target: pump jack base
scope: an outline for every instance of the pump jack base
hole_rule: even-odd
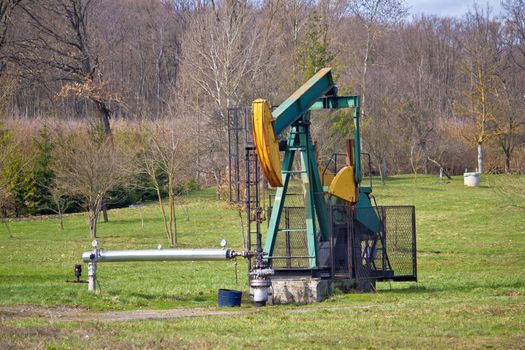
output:
[[[308,304],[322,301],[337,293],[345,293],[370,292],[375,291],[376,279],[370,279],[334,278],[306,277],[274,277],[272,280],[272,287],[269,292],[268,299],[268,304]]]
[[[376,278],[353,278],[347,274],[333,276],[329,268],[280,268],[274,270],[274,274],[271,278],[272,287],[268,290],[268,300],[267,304],[306,304],[323,301],[336,293],[344,293],[371,292],[375,291],[376,282]],[[253,290],[250,288],[250,296],[253,301]]]

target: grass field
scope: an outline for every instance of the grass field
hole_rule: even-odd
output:
[[[438,184],[435,177],[418,176],[416,183],[411,176],[390,177],[385,186],[375,184],[374,192],[380,204],[412,204],[416,206],[419,283],[379,283],[377,294],[339,294],[322,303],[310,305],[273,306],[257,309],[248,304],[234,311],[215,308],[218,288],[248,289],[245,262],[238,261],[239,279],[236,284],[234,262],[107,263],[99,265],[100,294],[88,294],[86,285],[63,282],[73,278],[73,266],[80,261],[81,253],[91,249],[85,214],[72,215],[66,219],[64,231],[59,231],[57,219],[16,221],[0,228],[0,349],[21,348],[119,348],[123,349],[166,348],[378,348],[525,348],[525,211],[492,187],[485,176],[481,188],[464,188],[460,176],[448,184]],[[186,197],[178,209],[179,247],[217,247],[224,237],[232,248],[241,248],[240,220],[237,211],[214,199],[213,190],[203,190]],[[110,222],[99,225],[99,239],[105,249],[155,248],[158,243],[165,244],[158,207],[153,204],[142,207],[110,211]],[[82,321],[61,320],[57,315],[64,310],[78,314],[143,309],[177,309],[197,308],[201,314],[193,317],[148,320],[108,321],[89,319]]]

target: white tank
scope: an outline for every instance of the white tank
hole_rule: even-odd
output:
[[[464,185],[468,187],[478,187],[480,184],[480,173],[478,172],[465,172],[464,175]]]

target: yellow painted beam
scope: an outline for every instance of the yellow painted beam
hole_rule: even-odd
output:
[[[275,136],[273,125],[273,120],[269,105],[265,99],[257,99],[252,103],[253,119],[253,139],[260,164],[264,174],[270,186],[275,187],[283,187],[282,181],[281,164],[279,154],[279,144]]]

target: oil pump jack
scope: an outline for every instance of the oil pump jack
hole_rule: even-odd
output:
[[[261,307],[269,300],[276,303],[307,303],[324,299],[336,288],[342,290],[359,289],[366,290],[373,289],[376,281],[388,280],[401,281],[417,281],[415,234],[415,210],[413,206],[378,206],[372,194],[371,176],[366,187],[363,182],[362,155],[360,137],[359,96],[339,96],[329,67],[319,71],[272,112],[267,100],[258,99],[253,102],[251,111],[235,109],[228,110],[228,136],[230,200],[244,200],[248,214],[247,241],[243,251],[227,250],[224,242],[222,249],[193,249],[101,250],[98,241],[92,242],[93,250],[83,254],[81,259],[88,264],[88,289],[95,292],[97,264],[103,262],[148,261],[182,261],[193,260],[222,261],[241,257],[247,259],[252,300]],[[350,108],[353,113],[353,139],[346,142],[346,155],[334,154],[324,168],[319,167],[310,128],[316,110]],[[260,196],[267,191],[265,182],[272,188],[273,204],[266,209]],[[241,142],[244,147],[245,178],[241,181]],[[269,219],[263,246],[262,224],[265,216]],[[256,239],[255,250],[252,246],[252,238]],[[260,171],[264,174],[265,181],[261,181]]]
[[[273,301],[278,303],[307,302],[325,299],[335,287],[341,290],[357,289],[366,290],[375,289],[375,282],[384,280],[417,281],[415,237],[415,210],[413,206],[378,206],[372,193],[370,157],[361,151],[360,126],[360,96],[339,96],[329,67],[319,71],[273,111],[267,100],[261,99],[254,100],[251,109],[251,121],[238,116],[240,110],[231,110],[229,124],[230,157],[239,144],[232,146],[232,131],[244,130],[245,140],[246,189],[245,193],[248,216],[248,243],[255,232],[257,239],[257,251],[262,252],[261,258],[249,268],[256,270],[264,266],[272,270]],[[319,166],[310,126],[315,122],[315,110],[351,108],[353,123],[353,138],[346,141],[346,154],[334,154],[324,168]],[[272,188],[273,203],[268,209],[260,207],[260,193],[264,191],[264,181]],[[368,156],[368,184],[363,182],[362,156]],[[262,248],[262,222],[266,210],[268,221],[265,242]],[[265,180],[260,182],[259,167]],[[230,184],[235,182],[230,173]],[[237,192],[235,198],[244,197]]]

